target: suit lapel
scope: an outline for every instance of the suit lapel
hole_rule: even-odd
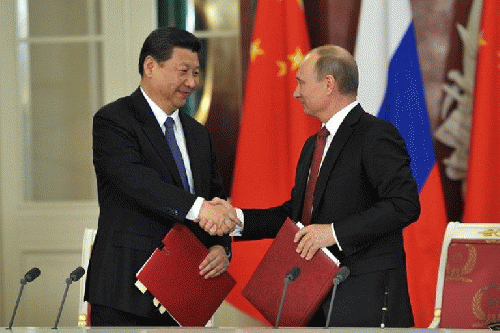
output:
[[[144,133],[148,138],[158,154],[162,159],[178,185],[182,186],[182,183],[176,164],[162,130],[147,101],[140,90],[140,87],[129,97],[131,97],[134,108],[136,112],[136,118],[142,126]]]
[[[294,195],[293,200],[298,204],[294,204],[293,207],[292,217],[295,221],[299,221],[301,219],[301,215],[306,188],[309,175],[309,171],[312,160],[316,138],[316,135],[312,135],[314,136],[309,137],[304,146],[302,154],[298,163],[295,182]]]
[[[321,197],[323,196],[327,183],[336,162],[339,156],[355,129],[355,125],[358,121],[363,111],[359,104],[350,111],[342,123],[334,136],[332,141],[321,166],[314,194],[312,215],[310,220],[312,220]]]
[[[201,144],[204,140],[199,135],[200,132],[196,128],[198,124],[192,123],[196,121],[193,119],[180,108],[179,113],[180,119],[183,127],[184,135],[185,139],[190,162],[190,166],[193,179],[194,193],[201,195],[202,191],[200,187],[202,175],[200,170],[203,170],[202,160],[202,155],[200,154]]]

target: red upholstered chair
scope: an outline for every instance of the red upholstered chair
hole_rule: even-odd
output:
[[[434,319],[429,327],[456,328],[468,329],[475,328],[488,328],[488,324],[500,321],[500,223],[470,223],[450,222],[447,227],[444,238],[441,255],[436,290],[435,310]]]
[[[78,322],[78,326],[90,326],[90,305],[86,302],[83,301],[84,296],[85,292],[85,287],[86,275],[80,280],[80,292],[79,305]],[[82,253],[81,266],[87,271],[89,261],[92,248],[97,230],[95,229],[85,229],[84,232],[82,248]]]

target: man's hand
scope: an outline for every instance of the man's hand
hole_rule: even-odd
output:
[[[224,248],[219,245],[215,245],[209,248],[209,253],[200,265],[199,267],[200,271],[200,275],[204,276],[205,279],[212,278],[216,277],[223,273],[228,269],[229,265],[229,259]]]
[[[296,234],[294,238],[294,242],[299,243],[295,252],[300,253],[301,257],[309,261],[313,257],[317,250],[323,247],[331,246],[335,244],[335,240],[333,236],[332,227],[330,224],[314,224],[305,227],[299,230]]]
[[[234,229],[236,225],[242,226],[241,222],[237,217],[235,208],[231,206],[228,202],[219,198],[215,198],[211,201],[204,201],[200,213],[199,218],[195,220],[201,227],[211,235],[217,235],[221,236],[230,232]]]

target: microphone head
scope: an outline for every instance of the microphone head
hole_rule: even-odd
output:
[[[342,282],[348,277],[350,273],[350,269],[346,266],[342,266],[335,276],[334,281],[334,283],[338,284]]]
[[[85,274],[85,270],[83,267],[79,266],[70,274],[70,278],[73,282],[77,281]]]
[[[26,282],[30,282],[37,278],[41,273],[40,269],[36,267],[35,267],[31,269],[25,274],[24,279]]]
[[[299,275],[300,275],[301,271],[299,267],[295,266],[288,272],[285,279],[286,279],[290,282],[294,281]]]

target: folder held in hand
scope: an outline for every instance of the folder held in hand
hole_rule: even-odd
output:
[[[199,266],[208,254],[208,250],[186,226],[176,223],[163,239],[163,248],[157,248],[136,275],[137,279],[136,285],[143,293],[147,291],[153,295],[153,301],[161,313],[167,312],[182,326],[203,326],[207,323],[236,283],[234,279],[227,271],[217,277],[206,279],[199,274]]]
[[[243,290],[242,295],[271,323],[275,323],[286,274],[294,267],[300,268],[301,274],[288,286],[280,321],[280,326],[304,327],[321,305],[325,297],[332,289],[334,277],[339,268],[339,261],[326,249],[318,250],[312,259],[308,261],[300,257],[296,250],[298,243],[294,243],[294,236],[300,227],[291,220],[287,219]]]

